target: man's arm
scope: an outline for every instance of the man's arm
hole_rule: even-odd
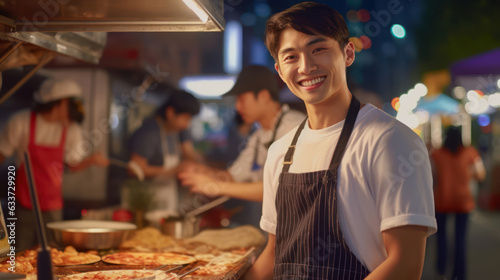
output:
[[[104,167],[108,166],[109,164],[109,159],[104,156],[99,152],[96,152],[85,158],[76,164],[70,165],[72,164],[68,164],[69,169],[73,172],[75,172],[83,170],[93,165]]]
[[[5,157],[0,153],[0,165],[5,161]]]
[[[264,250],[255,263],[247,272],[244,276],[242,280],[254,280],[258,279],[260,280],[273,279],[273,275],[275,256],[275,234],[269,234],[268,242]]]
[[[476,181],[481,182],[485,179],[486,175],[486,171],[482,160],[479,156],[474,159],[473,166],[471,171],[472,175],[471,177],[476,180]]]
[[[150,165],[147,159],[143,157],[136,153],[132,153],[131,157],[131,161],[135,161],[141,168],[143,170],[145,178],[146,177],[150,177],[163,176],[172,177],[176,175],[177,171],[177,167],[166,169],[162,166],[158,166]]]
[[[385,261],[380,264],[365,280],[398,280],[402,279],[409,280],[420,280],[424,263],[426,241],[427,237],[427,227],[421,226],[417,226],[407,225],[409,226],[396,227],[382,232],[383,241],[388,255]]]
[[[207,175],[190,172],[183,172],[178,176],[181,181],[182,185],[190,187],[192,192],[200,193],[211,196],[217,196],[226,195],[235,198],[253,201],[263,201],[263,182],[245,183],[234,182],[230,180],[230,175],[226,175],[226,177],[217,179]]]

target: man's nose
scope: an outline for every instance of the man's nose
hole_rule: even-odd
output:
[[[306,55],[302,55],[300,58],[299,67],[299,73],[302,74],[309,74],[315,71],[317,68],[315,61],[310,56]]]

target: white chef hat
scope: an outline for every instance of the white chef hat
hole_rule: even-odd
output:
[[[82,97],[82,89],[79,84],[74,81],[70,79],[47,79],[41,86],[39,90],[35,93],[34,98],[36,102],[43,104],[62,99],[67,98],[75,97],[80,98]]]

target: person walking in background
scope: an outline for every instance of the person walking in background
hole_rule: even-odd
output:
[[[453,273],[452,280],[462,280],[466,278],[466,242],[468,218],[469,214],[475,207],[475,202],[470,189],[470,180],[473,179],[480,181],[484,180],[486,173],[481,157],[475,148],[470,146],[466,147],[463,145],[461,131],[458,127],[452,126],[446,131],[446,138],[442,147],[434,151],[431,156],[435,186],[434,192],[436,217],[439,229],[437,233],[438,243],[438,255],[437,268],[441,279],[445,279],[445,275],[447,259],[447,239],[446,226],[447,218],[450,214],[455,215],[455,252]]]

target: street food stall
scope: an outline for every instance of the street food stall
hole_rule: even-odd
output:
[[[101,0],[75,1],[59,0],[40,1],[32,0],[24,1],[8,0],[0,2],[0,72],[17,67],[34,65],[27,74],[18,81],[0,97],[0,106],[37,72],[56,57],[66,56],[88,63],[98,64],[107,42],[107,32],[216,32],[224,30],[223,0],[145,0],[140,2],[127,0],[123,1]],[[149,227],[138,229],[131,223],[106,221],[77,220],[52,223],[50,227],[56,241],[51,250],[54,279],[117,279],[118,275],[124,279],[218,279],[238,279],[253,262],[265,243],[264,237],[258,229],[248,226],[231,229],[208,230],[178,239],[164,227],[158,228]],[[27,279],[35,279],[38,271],[37,247],[2,258],[0,269],[2,273],[16,274]],[[153,77],[148,77],[141,86],[151,85]]]

